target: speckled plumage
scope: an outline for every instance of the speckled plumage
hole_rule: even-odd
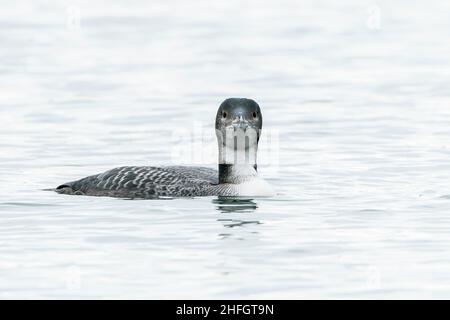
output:
[[[178,166],[158,167],[144,166],[140,167],[126,166],[113,169],[100,174],[94,175],[75,181],[63,184],[56,188],[56,192],[63,194],[75,194],[80,195],[105,196],[135,198],[148,198],[164,196],[186,197],[187,196],[202,196],[213,195],[217,193],[218,181],[218,174],[217,170],[203,167],[192,167]]]

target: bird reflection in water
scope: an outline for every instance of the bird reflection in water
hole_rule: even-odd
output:
[[[213,203],[217,205],[217,210],[222,213],[237,212],[253,212],[257,209],[257,205],[254,199],[238,197],[219,197],[215,199],[214,198]]]
[[[257,204],[254,199],[237,197],[219,197],[213,200],[213,202],[216,206],[216,209],[222,214],[224,214],[228,217],[219,218],[217,221],[221,222],[225,228],[243,227],[247,225],[258,225],[262,223],[258,220],[250,219],[242,219],[245,218],[244,214],[250,214],[254,212],[257,208]],[[218,235],[222,238],[227,238],[232,235],[228,233],[223,233]],[[238,214],[237,216],[233,214]]]

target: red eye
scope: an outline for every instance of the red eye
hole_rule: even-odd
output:
[[[227,118],[227,113],[225,112],[223,112],[223,116],[222,114],[223,118]]]
[[[253,112],[253,118],[256,118],[257,117],[257,113],[255,112]]]

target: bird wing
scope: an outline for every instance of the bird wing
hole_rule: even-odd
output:
[[[56,192],[68,194],[76,194],[123,197],[143,197],[166,196],[191,196],[202,195],[203,190],[209,186],[218,183],[218,174],[216,170],[202,167],[173,166],[163,167],[158,167],[145,166],[141,167],[119,167],[100,174],[94,175],[75,181],[63,184],[56,188]]]

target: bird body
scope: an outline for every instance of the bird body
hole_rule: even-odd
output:
[[[115,168],[99,174],[89,176],[79,180],[62,184],[54,190],[60,194],[64,194],[129,198],[182,197],[205,196],[270,196],[274,194],[273,190],[268,183],[258,176],[256,162],[257,148],[262,125],[262,117],[260,109],[257,103],[249,99],[230,98],[224,101],[219,108],[216,117],[216,134],[218,139],[219,153],[219,170],[203,167],[175,166],[156,167],[152,166],[127,166]]]

